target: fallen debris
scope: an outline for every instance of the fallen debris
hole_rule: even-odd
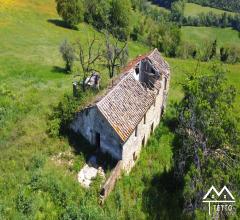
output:
[[[84,165],[84,166],[78,174],[78,181],[83,187],[88,188],[89,188],[93,180],[94,179],[95,179],[98,174],[102,177],[105,178],[105,174],[102,168],[100,166],[98,169],[93,167],[91,167],[87,164]]]

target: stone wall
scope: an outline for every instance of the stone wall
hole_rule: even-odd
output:
[[[96,133],[100,133],[100,147],[102,152],[105,153],[109,153],[113,158],[117,160],[121,160],[122,158],[122,149],[118,135],[116,133],[109,124],[104,117],[98,110],[96,107],[90,107],[77,114],[76,118],[71,125],[72,130],[77,133],[79,133],[85,138],[89,141],[90,144],[95,145],[96,145]]]
[[[150,135],[159,124],[162,113],[162,111],[165,107],[165,103],[168,93],[170,78],[167,79],[166,90],[165,89],[165,77],[162,77],[161,84],[161,88],[154,104],[150,108],[146,114],[142,119],[135,130],[124,144],[121,144],[120,138],[101,113],[96,107],[87,108],[81,112],[77,114],[76,120],[72,123],[71,127],[75,132],[80,133],[93,145],[96,145],[96,133],[100,133],[100,145],[101,151],[105,153],[109,153],[114,159],[118,160],[122,160],[122,165],[123,169],[129,172],[134,165],[136,160],[139,156],[141,149],[146,143]],[[140,68],[144,68],[143,64]]]
[[[129,138],[123,146],[123,154],[122,158],[123,162],[123,169],[129,172],[133,166],[134,166],[135,162],[139,156],[141,149],[146,143],[150,135],[158,125],[160,121],[162,110],[163,100],[164,88],[163,83],[163,79],[162,81],[162,85],[158,95],[156,98],[156,100],[155,104],[151,106],[145,116],[146,120],[144,124],[144,117],[141,121],[137,127],[137,131],[134,132]]]
[[[112,171],[109,177],[102,188],[101,187],[100,198],[100,203],[103,204],[105,200],[110,193],[113,189],[117,180],[121,177],[122,165],[122,161],[120,160]]]

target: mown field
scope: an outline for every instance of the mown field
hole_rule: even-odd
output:
[[[211,12],[215,14],[223,14],[225,12],[229,14],[235,15],[234,14],[233,12],[230,12],[218,9],[205,6],[203,6],[193,3],[186,3],[185,6],[184,16],[195,16],[201,13],[207,13]]]
[[[60,101],[64,93],[72,93],[73,75],[63,73],[63,64],[58,49],[61,42],[66,38],[74,42],[77,38],[86,43],[95,33],[100,42],[104,37],[87,24],[81,24],[78,31],[67,29],[56,13],[54,0],[5,0],[0,5],[0,160],[0,219],[55,219],[77,214],[82,218],[95,219],[140,219],[160,216],[164,219],[173,219],[179,216],[181,209],[181,203],[178,199],[182,192],[170,181],[171,173],[174,136],[166,118],[160,125],[144,150],[138,163],[129,176],[125,176],[118,182],[117,186],[104,207],[98,205],[98,197],[100,180],[96,180],[94,184],[90,190],[85,190],[77,183],[76,174],[85,160],[85,155],[76,151],[67,137],[57,138],[52,138],[47,135],[48,121],[48,115],[52,112],[52,108]],[[198,61],[188,60],[168,59],[172,69],[172,77],[168,111],[166,115],[171,115],[171,102],[180,100],[182,96],[180,83],[184,80],[186,72],[191,72],[195,70]],[[228,75],[230,82],[240,90],[240,78],[239,73],[240,65],[226,65],[225,68],[229,70]],[[130,42],[129,46],[130,58],[145,52],[150,48],[138,43]],[[183,29],[184,39],[202,40],[194,29]],[[226,36],[220,36],[227,42],[240,42],[236,39],[235,32],[227,32]],[[73,153],[68,154],[58,163],[52,156],[65,151]],[[198,71],[207,72],[212,63],[207,64],[201,63]],[[107,85],[108,79],[106,72],[102,70],[102,77],[103,87]],[[82,147],[88,146],[84,143],[79,142]],[[236,113],[240,112],[239,105],[236,109]],[[77,64],[74,72],[79,72]],[[73,166],[69,165],[71,159]],[[240,99],[238,94],[238,104]]]
[[[226,28],[208,27],[195,27],[185,26],[183,27],[182,28],[182,38],[187,41],[194,43],[200,46],[204,46],[205,42],[208,40],[213,41],[217,38],[218,46],[220,47],[226,45],[238,45],[240,44],[240,40],[239,33],[236,31],[230,28]]]

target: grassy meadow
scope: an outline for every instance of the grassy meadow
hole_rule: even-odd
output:
[[[205,6],[203,6],[193,3],[186,3],[185,5],[184,16],[195,16],[201,13],[207,13],[211,12],[215,14],[223,14],[225,12],[229,14],[235,15],[233,14],[235,13],[226,11],[219,9],[213,8]]]
[[[172,162],[174,135],[166,118],[161,124],[144,149],[137,164],[129,175],[122,178],[117,184],[116,188],[110,196],[103,208],[98,203],[99,184],[101,180],[97,179],[90,190],[83,189],[77,182],[76,177],[77,172],[85,162],[85,155],[76,151],[67,137],[57,138],[52,138],[47,135],[48,117],[53,107],[60,101],[64,94],[72,92],[73,75],[63,73],[64,66],[59,51],[59,45],[65,39],[73,41],[79,39],[85,43],[95,34],[99,40],[103,42],[103,35],[84,23],[79,25],[79,31],[67,29],[56,13],[54,0],[3,0],[0,5],[0,219],[55,219],[66,216],[77,211],[81,213],[81,218],[96,219],[137,219],[152,218],[174,219],[179,216],[181,209],[179,198],[182,192],[170,181]],[[190,60],[168,59],[172,69],[172,78],[167,116],[172,114],[171,103],[182,99],[181,84],[185,77],[185,73],[195,71],[198,61]],[[183,27],[183,39],[199,42],[210,36],[219,38],[219,44],[240,42],[236,32],[229,29],[216,29]],[[223,65],[228,71],[229,82],[236,86],[239,93],[240,87],[239,64],[237,65]],[[145,53],[149,48],[139,43],[129,42],[130,57]],[[201,63],[197,71],[207,72],[213,63]],[[102,71],[102,87],[106,86],[109,80],[106,71]],[[57,155],[61,152],[71,152],[62,157],[60,162],[53,159],[53,155]],[[79,66],[75,65],[75,73],[79,72]],[[240,107],[236,106],[236,113],[240,113]],[[79,142],[82,147],[87,147],[86,143]],[[240,103],[240,94],[236,100]],[[69,166],[69,160],[73,164]]]
[[[191,42],[196,44],[200,46],[204,46],[204,43],[208,40],[214,41],[216,38],[218,43],[218,47],[220,47],[226,45],[238,45],[240,44],[240,40],[239,33],[231,28],[227,28],[207,27],[195,27],[186,26],[182,27],[182,36],[183,40]]]

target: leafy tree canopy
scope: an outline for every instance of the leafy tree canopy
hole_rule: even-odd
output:
[[[83,21],[84,11],[84,5],[82,1],[83,0],[56,0],[57,6],[57,10],[58,14],[62,17],[64,21],[70,25],[72,27],[73,27]]]
[[[121,40],[127,40],[128,37],[130,32],[130,18],[132,11],[131,4],[130,0],[120,0],[122,1],[117,0],[113,0],[111,4],[110,17],[110,23],[111,27],[110,27],[112,34],[116,37]]]
[[[196,209],[203,208],[202,199],[212,184],[220,189],[225,185],[229,187],[232,192],[237,192],[238,187],[237,172],[239,175],[240,135],[237,125],[239,119],[233,114],[233,109],[236,92],[235,88],[227,84],[224,71],[220,68],[215,66],[213,69],[213,74],[207,75],[189,75],[186,82],[183,86],[185,95],[178,107],[178,126],[177,130],[179,145],[174,156],[175,164],[175,174],[184,182],[184,207],[186,211],[194,212]]]
[[[109,24],[109,19],[110,5],[110,1],[108,0],[94,0],[88,1],[90,0],[85,0],[86,11],[85,12],[84,18],[86,22],[91,24],[97,28],[99,29],[103,29],[107,27]]]

